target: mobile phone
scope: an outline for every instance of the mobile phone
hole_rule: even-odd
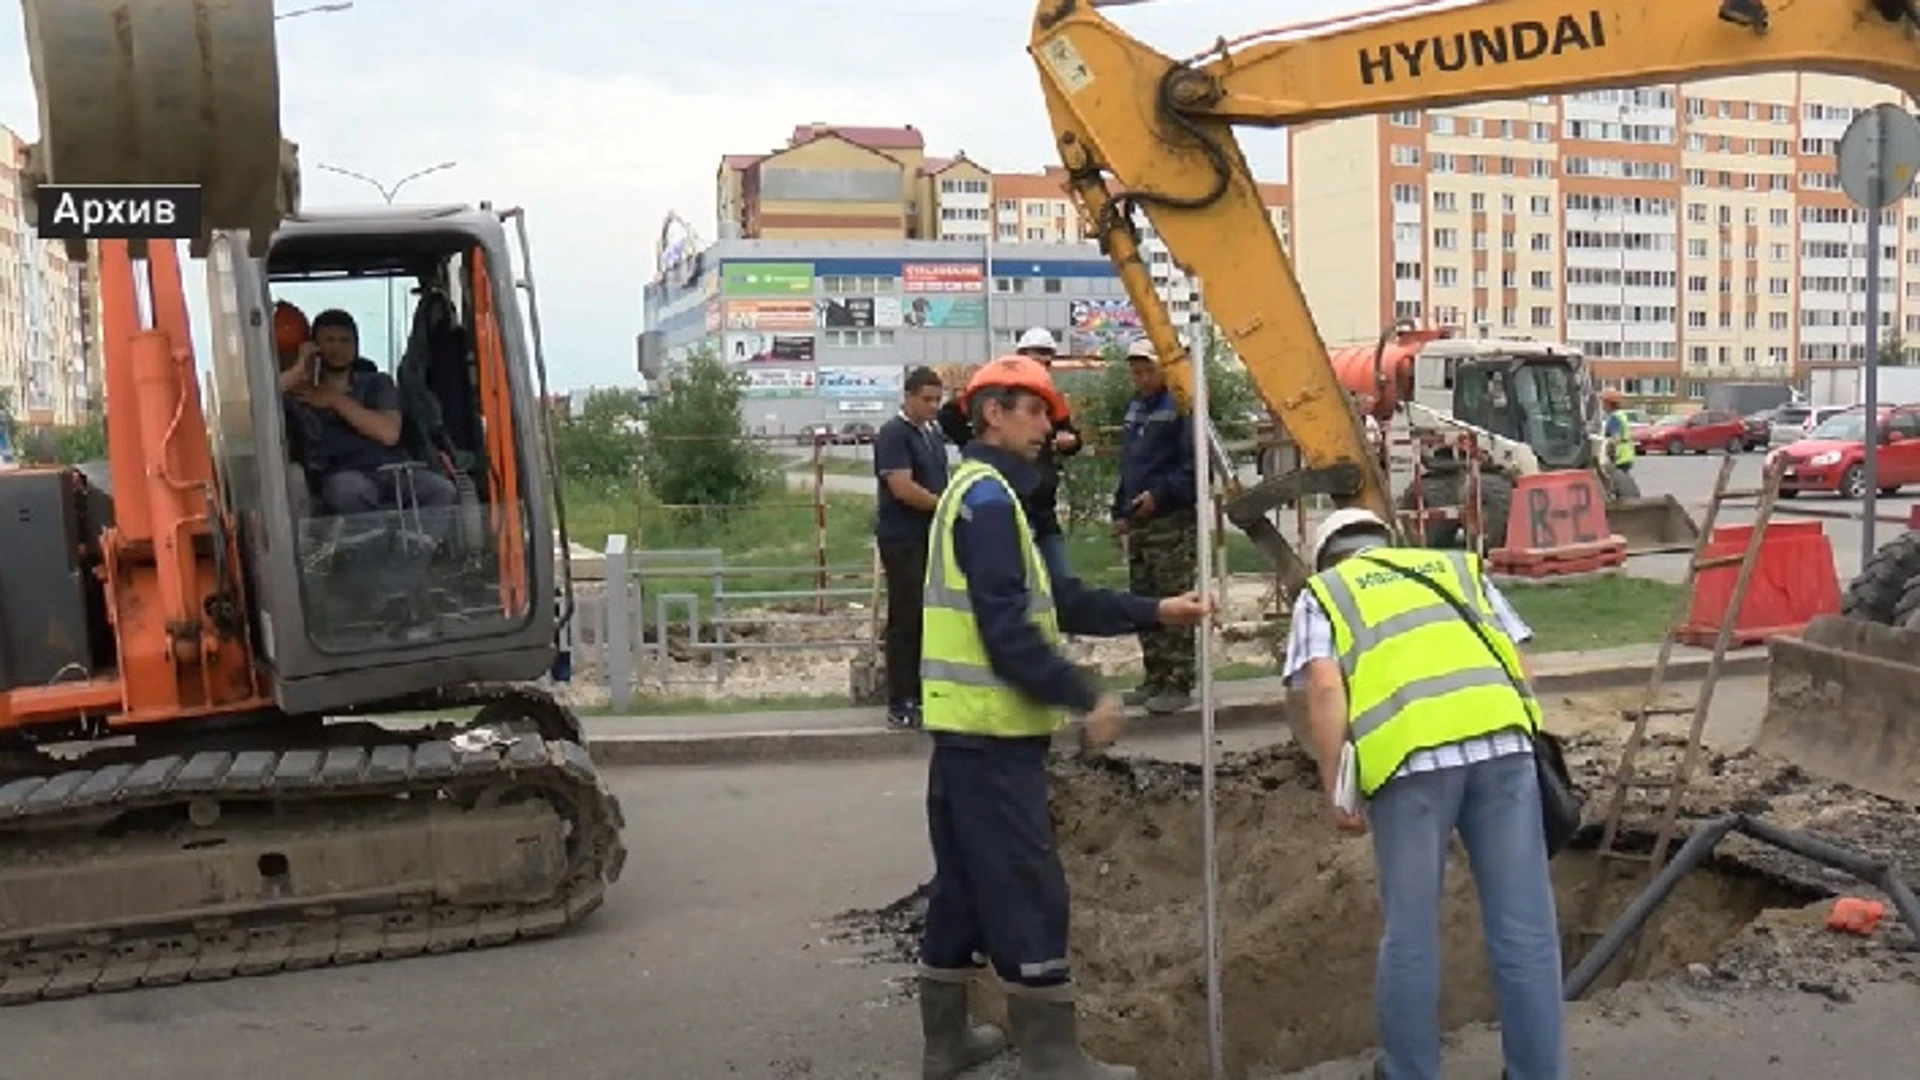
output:
[[[308,378],[310,385],[317,388],[322,384],[322,368],[319,356],[315,355],[309,359],[308,364],[309,369]]]

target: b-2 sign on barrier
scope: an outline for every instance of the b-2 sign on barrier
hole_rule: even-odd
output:
[[[1604,498],[1595,475],[1589,470],[1564,470],[1521,476],[1514,486],[1503,546],[1489,553],[1489,565],[1495,572],[1525,576],[1545,576],[1584,572],[1622,565],[1625,557],[1626,539],[1613,533],[1607,521]]]

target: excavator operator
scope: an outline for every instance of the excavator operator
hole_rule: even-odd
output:
[[[362,518],[383,511],[417,511],[419,528],[436,546],[448,537],[458,494],[452,482],[429,468],[411,468],[401,441],[403,423],[398,389],[392,378],[360,356],[357,325],[350,313],[332,308],[312,318],[313,341],[300,349],[308,361],[283,370],[280,383],[291,413],[298,420],[305,453],[304,464],[325,514]],[[382,562],[379,593],[384,600],[409,591],[425,567],[422,561],[404,559]]]
[[[1042,448],[1037,464],[1039,481],[1026,498],[1024,507],[1035,531],[1036,541],[1053,572],[1060,573],[1065,557],[1063,532],[1058,517],[1059,459],[1074,456],[1081,448],[1081,438],[1071,418],[1068,414],[1055,422],[1051,439]],[[1049,369],[1058,352],[1058,344],[1049,330],[1036,326],[1024,332],[1018,340],[1014,354],[1033,358]],[[971,424],[960,402],[961,395],[956,395],[936,415],[939,425],[949,441],[957,447],[965,447],[973,435]]]

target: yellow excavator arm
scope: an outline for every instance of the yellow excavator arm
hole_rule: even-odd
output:
[[[1779,70],[1817,71],[1859,76],[1920,93],[1920,19],[1914,0],[1617,0],[1488,0],[1478,3],[1400,3],[1382,10],[1222,40],[1206,54],[1178,61],[1137,42],[1096,10],[1134,0],[1039,0],[1030,45],[1070,186],[1119,274],[1183,406],[1190,402],[1191,363],[1141,260],[1132,211],[1143,211],[1179,266],[1201,282],[1205,307],[1244,364],[1265,403],[1299,447],[1300,469],[1235,494],[1227,513],[1275,562],[1283,577],[1301,581],[1304,568],[1266,515],[1273,506],[1304,493],[1322,493],[1393,519],[1387,480],[1368,448],[1234,133],[1234,125],[1272,127],[1529,95]]]

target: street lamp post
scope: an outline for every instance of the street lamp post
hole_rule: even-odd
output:
[[[403,175],[390,185],[363,173],[326,163],[318,163],[317,168],[366,183],[380,193],[384,202],[391,207],[402,188],[409,183],[429,175],[455,168],[458,162],[447,161]],[[386,281],[386,326],[390,368],[396,360],[395,345],[397,338],[394,319],[394,301],[391,278]],[[319,9],[304,9],[298,12],[288,13],[285,17],[306,13]]]
[[[322,3],[286,12],[274,14],[274,22],[310,15],[342,12],[354,8],[353,0],[340,0],[340,2]]]

